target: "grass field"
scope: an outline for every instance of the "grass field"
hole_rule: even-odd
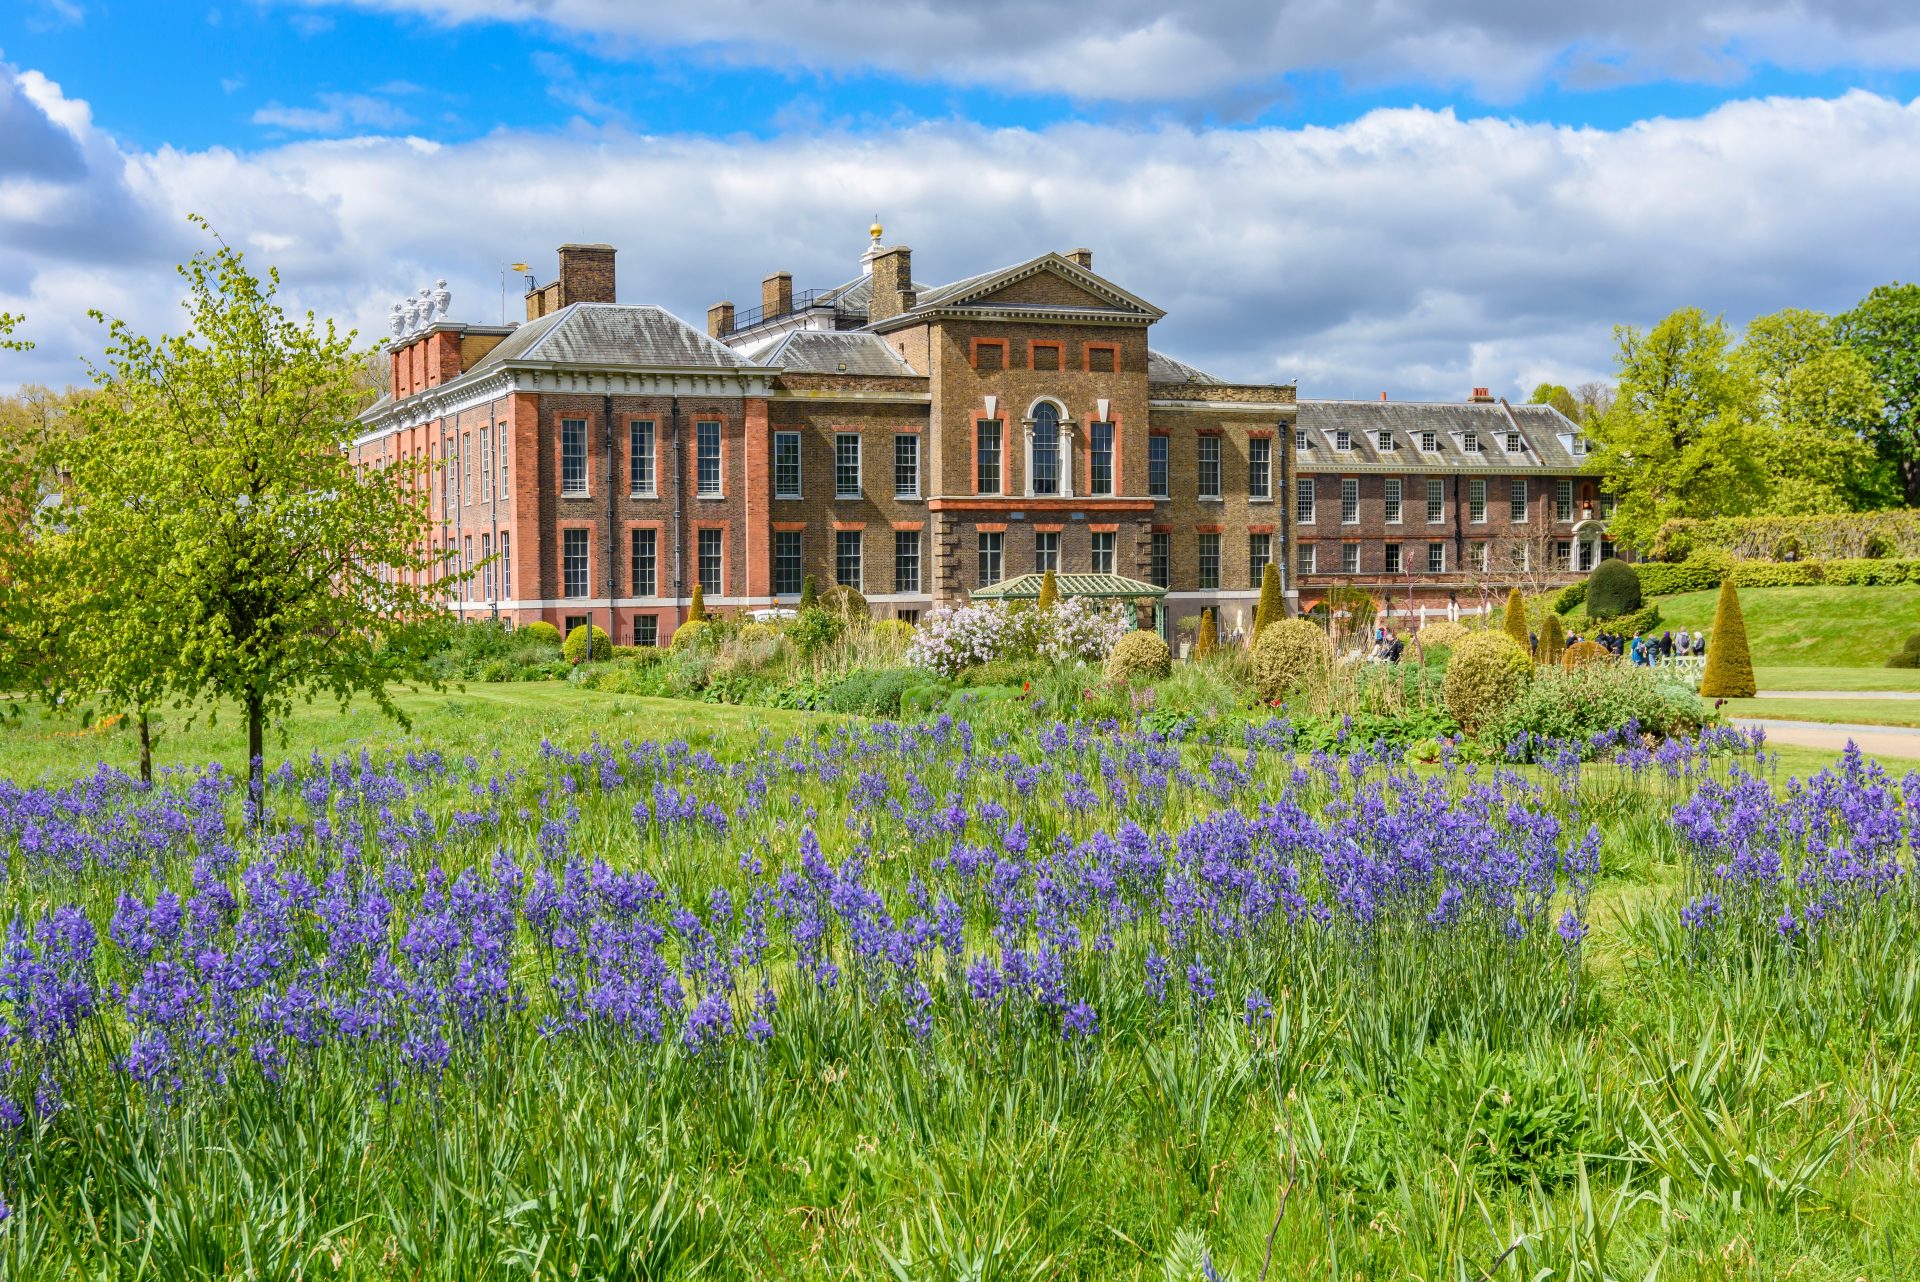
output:
[[[1725,716],[1894,727],[1920,727],[1920,700],[1822,699],[1756,699],[1729,699],[1721,710]],[[1920,755],[1920,745],[1916,745],[1915,755]]]
[[[1920,670],[1886,668],[1882,666],[1863,667],[1781,666],[1756,664],[1756,675],[1761,691],[1823,691],[1840,692],[1899,691],[1920,692]]]
[[[1801,587],[1744,589],[1739,593],[1755,668],[1831,668],[1878,669],[1888,677],[1915,678],[1917,672],[1894,673],[1881,666],[1920,625],[1920,587]],[[1665,626],[1710,631],[1718,596],[1717,590],[1656,598]],[[1819,686],[1774,686],[1778,688],[1831,688]],[[1917,688],[1911,685],[1887,685],[1879,688]]]

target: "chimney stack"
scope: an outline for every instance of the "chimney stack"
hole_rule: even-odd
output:
[[[525,298],[527,320],[533,320],[576,302],[616,303],[615,247],[605,244],[566,244],[558,247],[559,275],[555,281],[527,292]]]
[[[1481,404],[1490,404],[1495,403],[1495,399],[1491,394],[1489,389],[1485,387],[1474,387],[1468,403]]]
[[[735,308],[731,301],[723,301],[709,308],[708,313],[708,335],[714,338],[722,338],[733,331],[734,326]]]
[[[910,247],[896,246],[882,252],[874,258],[869,313],[869,321],[878,321],[903,313],[916,305],[916,295],[912,285]]]
[[[1379,397],[1380,401],[1385,402],[1388,400],[1388,396],[1387,392],[1382,390]]]
[[[762,280],[762,320],[792,312],[793,304],[792,275],[786,272],[776,272]]]
[[[1070,250],[1065,256],[1069,261],[1084,269],[1091,270],[1093,257],[1091,249],[1082,247]]]

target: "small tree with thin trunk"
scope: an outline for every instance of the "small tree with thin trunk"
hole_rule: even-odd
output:
[[[1278,571],[1274,562],[1269,559],[1263,570],[1260,594],[1255,616],[1253,634],[1248,644],[1256,643],[1260,633],[1269,625],[1282,617],[1281,590]]]
[[[163,620],[167,661],[129,660],[126,692],[160,690],[179,699],[217,696],[238,702],[246,726],[250,800],[256,822],[264,814],[264,733],[300,700],[367,696],[404,726],[409,722],[390,697],[394,684],[432,679],[408,633],[442,618],[452,576],[428,542],[427,490],[411,467],[357,467],[346,452],[362,397],[354,338],[311,315],[290,318],[277,301],[278,273],[256,278],[236,251],[222,244],[185,264],[187,331],[152,341],[111,320],[101,393],[67,452],[70,536],[116,597],[100,608],[126,608],[137,577],[141,617]],[[125,631],[101,632],[89,647],[125,640]]]
[[[1757,681],[1752,667],[1742,612],[1736,588],[1730,577],[1723,581],[1716,608],[1700,690],[1701,695],[1712,698],[1752,697],[1757,691]]]

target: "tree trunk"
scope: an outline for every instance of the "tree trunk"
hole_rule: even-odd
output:
[[[152,737],[148,710],[143,707],[139,710],[138,719],[140,758],[140,772],[142,783],[151,788],[153,780],[152,753]]]
[[[252,809],[252,825],[257,829],[264,823],[264,700],[260,695],[250,693],[245,700],[248,742],[248,794]]]

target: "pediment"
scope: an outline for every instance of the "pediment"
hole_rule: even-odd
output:
[[[1160,309],[1059,255],[1050,254],[1012,268],[968,281],[920,300],[921,307],[997,307],[1094,309],[1120,312],[1157,319],[1165,314]]]

